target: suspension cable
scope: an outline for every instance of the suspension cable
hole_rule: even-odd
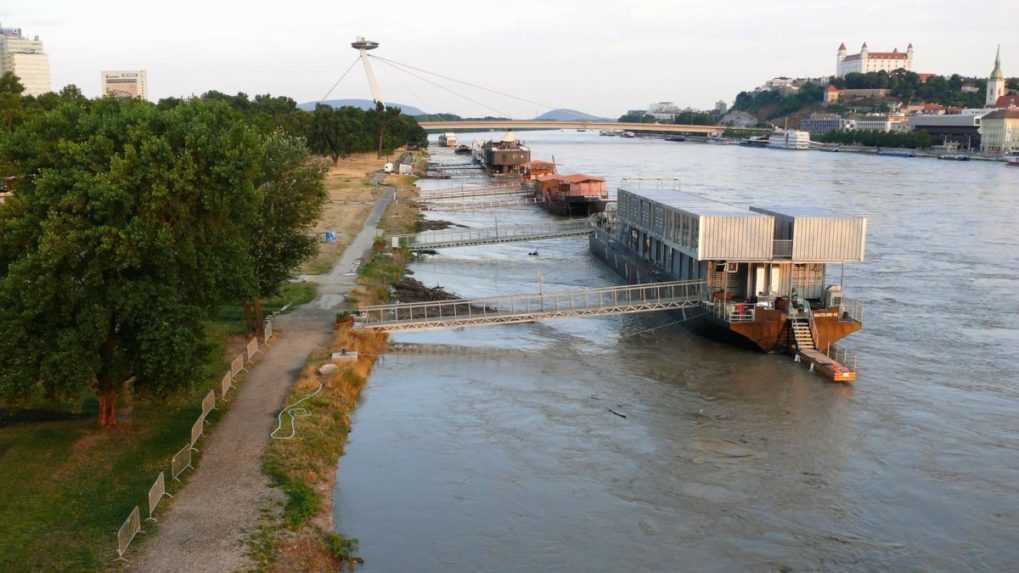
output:
[[[380,58],[369,55],[369,57],[373,57],[386,64],[402,72],[410,75],[418,79],[463,99],[492,111],[501,116],[510,117],[510,115],[489,105],[458,92],[420,75],[415,73],[403,65],[384,58]]]
[[[357,63],[360,60],[360,56],[358,56],[347,69],[336,81],[332,86],[321,99],[320,99],[318,103],[323,103],[336,88],[340,83],[351,71],[355,67]]]
[[[447,76],[407,64],[399,63],[384,57],[371,54],[368,54],[369,57],[382,61],[403,66],[417,71],[442,78],[446,80],[489,92],[494,94],[513,99],[526,103],[551,109],[558,107],[550,104],[527,99],[472,83]]]

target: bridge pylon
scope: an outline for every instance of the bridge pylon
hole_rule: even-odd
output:
[[[359,51],[359,57],[364,67],[368,81],[373,100],[384,105],[384,101],[381,97],[379,87],[368,56],[368,51],[378,48],[379,43],[367,40],[362,36],[356,38],[354,42],[350,46]]]

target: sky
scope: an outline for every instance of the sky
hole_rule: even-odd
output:
[[[420,1],[352,2],[348,0],[287,2],[208,0],[145,1],[5,0],[0,7],[0,24],[42,39],[49,58],[53,89],[74,83],[88,96],[98,96],[101,70],[147,69],[150,99],[197,94],[212,90],[289,96],[300,102],[319,100],[357,57],[349,44],[359,34],[379,42],[378,56],[519,97],[520,101],[438,79],[444,90],[379,61],[375,65],[383,100],[417,106],[427,112],[530,117],[554,107],[566,107],[611,118],[660,100],[698,108],[711,108],[718,99],[731,103],[738,91],[750,89],[775,76],[811,77],[834,74],[836,47],[844,41],[853,54],[865,40],[872,52],[915,46],[914,71],[986,77],[990,73],[997,44],[1001,44],[1003,70],[1007,76],[1019,76],[1019,37],[1014,28],[1019,11],[1014,0],[926,1],[834,1],[736,0],[711,2],[595,0]],[[370,98],[364,71],[358,66],[335,89],[332,98]]]

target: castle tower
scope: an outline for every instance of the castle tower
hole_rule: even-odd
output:
[[[996,55],[994,68],[987,82],[986,89],[986,98],[985,103],[986,107],[993,107],[1000,96],[1005,95],[1005,79],[1000,66],[1000,44],[999,46]]]
[[[843,41],[838,48],[837,53],[836,72],[836,76],[840,77],[844,75],[842,71],[842,64],[847,54],[847,50],[845,45]]]
[[[912,70],[912,62],[914,53],[914,49],[912,43],[909,43],[907,47],[907,61],[906,70]]]

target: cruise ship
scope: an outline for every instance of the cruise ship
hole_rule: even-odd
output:
[[[800,130],[779,130],[770,135],[768,141],[768,147],[771,148],[797,150],[805,150],[810,148],[811,141],[809,132]]]

